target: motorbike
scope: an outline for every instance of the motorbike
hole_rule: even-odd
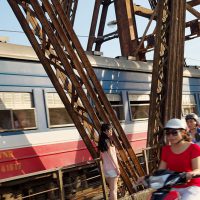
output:
[[[157,170],[159,171],[155,171],[151,176],[146,176],[143,183],[145,187],[149,188],[153,188],[155,190],[151,195],[148,200],[178,200],[179,198],[179,193],[176,191],[170,189],[174,186],[186,183],[186,173],[184,172],[181,173],[167,170]],[[196,176],[194,178],[200,177],[200,175]]]

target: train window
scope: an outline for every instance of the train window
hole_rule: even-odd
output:
[[[125,120],[124,109],[124,108],[121,95],[117,94],[106,94],[107,97],[111,105],[117,116],[120,121],[121,121]]]
[[[36,127],[35,109],[33,106],[32,94],[31,93],[11,92],[0,92],[0,131],[22,130],[27,129],[35,129]]]
[[[35,110],[33,109],[22,109],[20,110],[13,110],[14,122],[14,128],[17,129],[25,129],[34,128],[36,127],[35,114]]]
[[[49,127],[60,127],[73,124],[73,122],[71,118],[65,108],[64,105],[61,100],[58,94],[56,93],[46,93],[46,97],[48,110],[49,116],[48,114],[49,123]]]
[[[14,127],[12,125],[11,112],[10,110],[0,110],[0,131],[10,130]]]
[[[182,112],[183,116],[187,115],[189,113],[197,113],[197,108],[194,95],[183,95],[182,98]]]
[[[150,99],[149,95],[143,95],[129,94],[129,99],[131,111],[131,118],[132,120],[141,119],[147,119],[149,114],[149,109]]]

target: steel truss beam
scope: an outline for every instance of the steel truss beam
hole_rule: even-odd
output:
[[[149,0],[149,3],[152,9],[156,9],[155,8],[157,4],[157,0]]]
[[[121,55],[124,56],[135,56],[139,59],[144,59],[144,56],[145,57],[143,52],[139,52],[140,55],[135,55],[134,53],[138,45],[138,37],[135,19],[134,7],[132,0],[123,1],[117,0],[112,1],[110,0],[96,0],[95,3],[93,13],[89,36],[87,48],[87,51],[93,51],[91,50],[100,51],[101,47],[102,44],[107,41],[115,38],[119,37],[120,44],[121,50]],[[106,35],[104,35],[105,22],[106,20],[108,9],[112,2],[114,4],[116,16],[117,21],[113,23],[118,25],[117,26],[117,31],[115,31]],[[100,14],[100,21],[97,36],[95,36],[95,34],[97,27],[97,23],[99,16]],[[102,5],[101,15],[100,13],[100,9]],[[141,9],[137,12],[140,13]]]
[[[182,0],[160,0],[158,3],[158,17],[156,29],[156,40],[154,56],[152,78],[151,95],[149,116],[148,135],[148,139],[147,143],[148,147],[159,146],[160,142],[159,139],[162,135],[162,131],[165,121],[173,117],[181,118],[182,91],[182,78],[184,62],[184,45],[185,23],[185,16],[186,2]]]
[[[73,30],[72,26],[63,9],[59,1],[55,0],[7,0],[13,10],[36,53],[53,84],[80,134],[88,149],[92,157],[96,158],[99,156],[94,144],[93,139],[95,133],[100,133],[101,121],[108,123],[112,123],[114,127],[114,141],[119,153],[119,161],[121,168],[121,175],[130,193],[134,192],[132,184],[138,177],[144,175],[143,170],[114,112],[106,96],[80,43],[76,35]]]
[[[122,56],[128,57],[129,56],[133,56],[133,55],[137,57],[138,60],[140,56],[140,60],[144,59],[145,56],[143,55],[135,55],[134,52],[136,51],[138,44],[138,36],[136,24],[135,17],[133,2],[132,0],[121,1],[119,0],[115,0],[114,3],[116,16],[118,32]]]
[[[186,3],[186,9],[198,19],[196,19],[185,23],[185,28],[188,28],[190,31],[191,32],[186,35],[185,36],[185,41],[190,40],[196,38],[200,36],[200,23],[199,21],[200,17],[200,13],[195,9],[192,7],[199,5],[200,3],[200,1],[199,0],[195,1],[191,1]],[[140,37],[139,38],[139,42],[143,41],[143,47],[138,49],[139,52],[143,52],[143,53],[154,50],[155,42],[155,33],[154,33],[147,35],[145,34],[144,38]],[[135,10],[137,14],[140,9],[140,16],[146,17],[148,18],[152,17],[153,13],[153,10],[147,10],[144,8],[135,8],[138,10]],[[157,19],[157,12],[155,17],[152,18],[155,20]]]
[[[90,31],[88,42],[87,51],[93,51],[91,50],[100,51],[101,49],[101,45],[105,42],[119,37],[122,55],[123,56],[134,56],[138,57],[138,54],[140,59],[144,59],[145,53],[154,50],[155,42],[155,33],[150,34],[146,34],[142,37],[137,37],[137,29],[136,24],[134,19],[134,15],[138,15],[150,19],[152,16],[154,14],[153,20],[157,20],[157,13],[153,14],[157,4],[157,0],[149,0],[149,4],[151,5],[152,10],[137,5],[133,5],[133,9],[132,13],[133,17],[129,18],[133,20],[126,21],[127,19],[126,15],[123,13],[127,13],[127,16],[130,16],[130,12],[126,12],[127,5],[131,2],[127,1],[121,1],[115,0],[113,1],[116,6],[116,14],[117,20],[113,20],[112,25],[118,25],[118,30],[108,34],[103,35],[108,8],[108,7],[113,2],[110,0],[100,0],[102,1],[96,0],[95,6],[94,8],[92,21]],[[186,5],[187,10],[193,14],[198,19],[187,22],[185,27],[190,29],[190,33],[185,36],[185,40],[190,40],[200,36],[200,28],[199,21],[200,15],[198,11],[192,7],[196,6],[200,4],[200,0],[188,1]],[[95,36],[97,25],[98,18],[100,11],[100,6],[103,6],[101,17],[101,22],[99,26],[98,36]],[[133,26],[134,28],[134,32],[130,33],[130,27]],[[129,21],[134,21],[131,25]],[[130,38],[135,38],[133,40]],[[126,8],[123,6],[126,5]]]
[[[101,46],[103,42],[105,42],[104,38],[106,37],[102,34],[104,34],[104,30],[105,26],[106,18],[109,6],[111,5],[112,1],[110,0],[96,0],[94,6],[92,20],[90,30],[87,47],[87,51],[92,51],[93,49],[93,45],[96,44],[95,49],[95,51],[100,51]],[[95,35],[96,30],[97,26],[97,22],[99,17],[99,14],[101,6],[102,6],[102,10],[100,18],[99,29],[98,28],[97,38]],[[112,33],[109,35],[113,35]],[[114,36],[113,38],[115,38]]]
[[[189,1],[186,3],[193,7],[199,5],[200,4],[200,0],[192,0],[190,1]]]
[[[63,8],[64,11],[68,17],[72,25],[74,24],[74,22],[76,14],[78,3],[79,0],[61,0],[61,4]]]

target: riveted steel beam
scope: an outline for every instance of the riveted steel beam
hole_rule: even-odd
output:
[[[151,95],[149,115],[148,136],[147,146],[159,146],[160,141],[159,140],[160,136],[162,136],[162,130],[166,121],[173,117],[181,118],[182,91],[182,80],[184,61],[184,52],[185,16],[186,2],[181,0],[172,1],[168,0],[162,0],[158,2],[158,17],[156,29],[156,40],[154,57],[153,66],[152,78]]]
[[[123,161],[121,167],[122,173],[122,177],[130,193],[133,193],[132,183],[136,180],[138,176],[144,175],[143,170],[120,124],[102,88],[86,55],[72,27],[72,25],[63,8],[59,1],[55,0],[32,0],[28,1],[18,0],[8,0],[9,3],[31,43],[34,49],[65,106],[88,149],[93,158],[97,158],[99,155],[92,139],[92,134],[96,133],[100,133],[101,121],[105,123],[112,123],[114,127],[114,142],[119,151],[119,158]]]

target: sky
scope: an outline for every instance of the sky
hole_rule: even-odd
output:
[[[19,44],[26,45],[30,45],[28,40],[16,18],[8,4],[6,0],[0,0],[0,36],[5,36],[9,37],[9,43]],[[84,49],[86,49],[91,20],[92,18],[92,14],[95,0],[79,0],[76,18],[75,20],[74,29]],[[200,56],[199,52],[200,48],[200,38],[199,38],[188,41],[186,41],[185,46],[185,53],[186,63],[190,65],[196,65],[200,66]],[[102,45],[101,51],[102,51],[104,56],[113,57],[119,56],[120,54],[119,39],[114,39]],[[142,36],[148,22],[148,20],[141,17],[136,17],[136,21],[138,25],[138,36]],[[110,6],[108,12],[106,24],[110,21],[115,20],[114,8]],[[135,4],[144,6],[145,7],[150,8],[148,0],[132,0]],[[105,29],[105,33],[109,33],[116,30],[116,26],[110,27],[106,25]],[[191,14],[187,14],[187,21],[195,18]],[[153,59],[153,52],[148,54],[147,59]],[[154,29],[155,23],[150,26],[150,32]],[[195,7],[199,11],[200,13],[200,7]]]

